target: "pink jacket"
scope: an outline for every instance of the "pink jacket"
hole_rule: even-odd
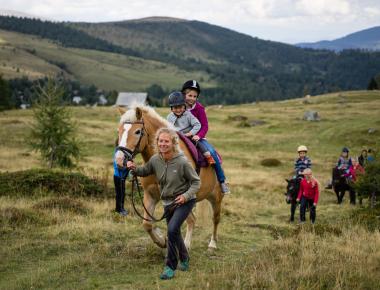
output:
[[[193,107],[194,108],[189,109],[190,112],[198,119],[201,124],[201,128],[198,132],[197,135],[201,138],[205,138],[208,131],[208,120],[205,111],[204,107],[197,101]]]

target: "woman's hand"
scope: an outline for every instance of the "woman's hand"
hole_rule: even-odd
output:
[[[201,140],[200,139],[200,137],[198,135],[194,135],[192,138],[192,140],[197,141]]]
[[[190,132],[183,134],[187,137],[192,137],[192,133]]]
[[[175,203],[181,205],[185,203],[186,201],[186,199],[184,195],[182,194],[178,196],[175,198]]]
[[[133,161],[127,161],[126,167],[130,170],[135,170],[136,168],[136,166]]]

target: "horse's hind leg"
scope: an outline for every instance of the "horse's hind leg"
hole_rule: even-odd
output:
[[[343,201],[343,199],[345,194],[345,190],[342,190],[339,195],[338,202],[340,205]]]
[[[188,250],[190,250],[191,243],[193,230],[195,225],[196,219],[195,214],[194,216],[193,210],[189,215],[186,220],[187,225],[187,229],[185,238],[184,242],[187,249]]]

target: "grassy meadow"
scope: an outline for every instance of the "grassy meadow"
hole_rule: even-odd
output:
[[[155,246],[143,229],[139,218],[134,214],[128,197],[125,205],[131,213],[126,219],[114,214],[114,197],[90,197],[58,196],[53,192],[47,192],[42,188],[26,196],[0,194],[0,289],[264,289],[377,289],[380,284],[380,252],[379,211],[368,211],[358,206],[349,205],[347,193],[343,205],[337,205],[334,193],[324,187],[343,146],[349,146],[353,155],[359,154],[363,146],[379,149],[380,133],[380,92],[356,91],[311,97],[309,105],[300,99],[222,107],[214,106],[207,108],[210,126],[208,138],[223,156],[223,165],[233,193],[224,199],[217,251],[208,251],[207,247],[211,233],[211,210],[206,202],[199,203],[196,209],[197,223],[194,231],[189,272],[177,272],[173,281],[159,281],[159,274],[163,267],[165,252]],[[119,116],[114,108],[76,108],[72,112],[83,144],[85,156],[78,166],[80,171],[106,182],[112,191],[112,154]],[[285,202],[285,178],[291,177],[297,147],[300,143],[306,145],[313,163],[314,175],[320,181],[321,191],[315,227],[288,223],[290,208]],[[0,172],[24,170],[42,166],[36,153],[30,151],[24,142],[33,116],[29,109],[0,112]],[[250,120],[262,120],[265,124],[253,127],[243,127],[230,118],[238,115],[246,116]],[[306,109],[319,111],[321,122],[309,122],[301,120]],[[278,167],[262,167],[261,160],[274,157],[282,162]],[[159,113],[165,117],[169,109],[160,108]],[[165,232],[165,224],[160,222],[159,227]],[[376,129],[374,133],[368,134],[369,127]]]

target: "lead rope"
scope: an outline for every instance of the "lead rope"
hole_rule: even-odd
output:
[[[132,173],[133,177],[132,178],[132,184],[131,195],[132,205],[135,212],[140,218],[146,221],[151,222],[157,222],[161,221],[166,218],[168,214],[178,206],[177,204],[173,204],[169,210],[165,211],[160,219],[157,219],[151,214],[150,213],[145,206],[141,193],[141,190],[137,176],[133,171]],[[142,205],[145,211],[150,218],[150,219],[145,218],[137,209],[135,203],[134,198],[135,184],[136,186],[138,195],[139,195],[141,202]]]

